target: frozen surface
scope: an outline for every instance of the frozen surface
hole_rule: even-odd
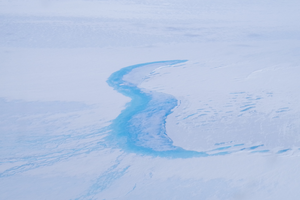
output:
[[[52,1],[44,0],[1,0],[0,5],[0,199],[153,199],[176,199],[231,200],[242,199],[265,200],[299,200],[300,111],[299,100],[300,48],[299,1],[268,0],[264,1],[228,0],[123,0],[71,0]]]

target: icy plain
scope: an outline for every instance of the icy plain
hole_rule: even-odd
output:
[[[1,0],[0,8],[0,199],[107,199],[143,199],[250,200],[298,200],[300,195],[299,187],[300,183],[300,78],[300,44],[300,1],[267,0],[263,1],[228,0],[64,0]]]

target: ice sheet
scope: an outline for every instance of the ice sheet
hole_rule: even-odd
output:
[[[0,199],[199,199],[247,199],[298,200],[299,196],[299,91],[299,21],[299,1],[268,0],[264,1],[228,0],[173,0],[109,0],[63,0],[59,1],[37,0],[1,0],[0,5]],[[150,97],[142,109],[134,109],[137,99],[132,93],[128,96],[121,92],[123,86],[111,88],[107,83],[112,74],[136,65],[143,66],[135,69],[120,80],[138,90],[140,94]],[[171,156],[175,151],[163,154],[166,149],[178,149],[182,152],[205,152],[208,156]],[[185,63],[163,66],[161,61],[189,60]],[[119,134],[129,133],[135,133],[123,141]],[[154,65],[145,65],[153,62],[159,62]],[[131,108],[134,113],[128,114]]]

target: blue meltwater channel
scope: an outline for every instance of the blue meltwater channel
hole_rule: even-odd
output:
[[[253,153],[267,153],[272,151],[265,148],[263,144],[249,146],[245,144],[233,144],[229,146],[219,147],[205,151],[200,152],[187,150],[173,145],[173,141],[168,136],[166,132],[166,117],[171,114],[173,109],[177,106],[177,99],[171,95],[159,92],[149,90],[137,87],[156,69],[162,67],[170,67],[187,61],[185,60],[172,60],[170,61],[164,61],[152,62],[125,67],[111,75],[107,81],[108,84],[120,93],[132,99],[129,103],[126,104],[126,107],[117,118],[113,120],[109,128],[111,130],[111,134],[107,137],[108,141],[127,152],[132,152],[144,155],[148,155],[175,158],[179,158],[200,157],[222,155],[227,155],[235,152],[246,151]],[[277,154],[281,154],[291,150],[290,148],[286,149],[278,150]],[[221,144],[226,143],[222,142],[215,145]]]
[[[172,66],[181,63],[186,62],[186,60],[173,60],[169,61],[163,61],[140,64],[126,67],[112,74],[107,81],[108,84],[120,93],[132,99],[118,117],[112,121],[111,127],[112,133],[108,139],[117,143],[119,147],[126,151],[149,155],[174,158],[179,157],[183,158],[209,155],[204,152],[189,151],[173,145],[173,142],[166,133],[166,119],[168,115],[172,113],[172,109],[177,106],[177,100],[171,95],[139,88],[138,83],[142,81],[150,72],[159,67],[166,66]]]

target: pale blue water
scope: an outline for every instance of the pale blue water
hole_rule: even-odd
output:
[[[163,65],[174,65],[187,61],[183,60],[173,60],[171,61],[163,61],[140,64],[126,67],[112,74],[109,78],[107,82],[109,85],[122,94],[131,98],[131,102],[126,105],[126,107],[116,119],[111,123],[112,135],[108,137],[110,141],[117,142],[118,146],[127,151],[157,156],[170,157],[183,157],[208,156],[205,152],[188,151],[173,145],[173,141],[167,136],[165,124],[167,116],[172,113],[172,109],[177,105],[177,100],[172,96],[167,94],[150,91],[146,91],[139,88],[134,84],[123,80],[123,77],[128,74],[134,69],[155,64]]]

